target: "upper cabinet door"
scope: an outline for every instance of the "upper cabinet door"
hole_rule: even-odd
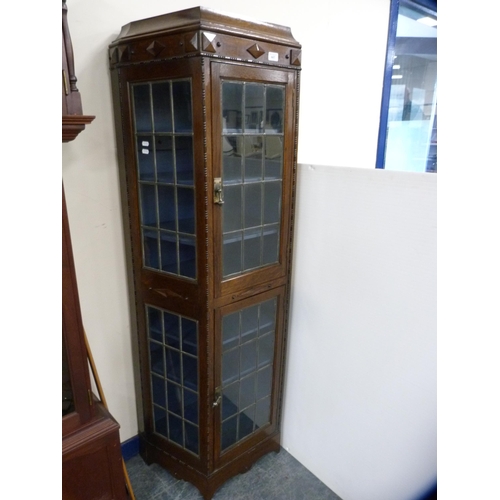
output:
[[[214,172],[213,184],[215,253],[215,296],[230,294],[245,296],[278,284],[268,282],[285,278],[290,234],[290,205],[293,175],[294,99],[294,72],[271,70],[240,65],[212,63]]]

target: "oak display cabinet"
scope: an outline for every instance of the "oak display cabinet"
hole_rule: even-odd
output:
[[[199,7],[126,24],[109,48],[109,53],[128,256],[133,322],[136,326],[141,433],[141,453],[147,463],[157,462],[177,476],[195,484],[207,500],[226,479],[247,469],[263,454],[280,449],[280,425],[292,251],[301,47],[286,27],[235,18]]]

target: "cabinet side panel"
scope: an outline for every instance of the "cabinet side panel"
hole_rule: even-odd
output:
[[[111,79],[116,140],[119,171],[120,192],[122,213],[122,225],[124,236],[124,244],[127,267],[127,274],[128,296],[129,305],[128,310],[130,321],[132,353],[134,372],[134,380],[137,409],[138,427],[141,433],[144,429],[144,423],[142,407],[142,392],[140,372],[140,359],[139,352],[137,318],[134,306],[136,299],[135,283],[133,269],[133,261],[131,231],[130,210],[128,198],[127,177],[127,170],[125,166],[124,141],[124,118],[122,112],[122,101],[125,97],[122,93],[123,84],[120,80],[120,70],[115,69],[111,71]]]

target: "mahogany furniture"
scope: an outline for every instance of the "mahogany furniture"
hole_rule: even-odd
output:
[[[62,463],[62,499],[67,500],[123,500],[127,498],[120,445],[119,425],[102,404],[92,393],[86,347],[71,243],[70,231],[63,185],[62,202]],[[76,85],[73,56],[66,15],[67,10],[64,0],[62,6],[63,31],[62,143],[74,140],[95,117],[83,115],[80,95]]]
[[[147,463],[157,462],[176,475],[195,484],[207,500],[226,479],[249,468],[254,461],[266,453],[280,450],[280,426],[292,252],[301,48],[287,27],[238,19],[199,7],[126,24],[109,48],[129,268],[132,311],[138,354],[141,453]]]

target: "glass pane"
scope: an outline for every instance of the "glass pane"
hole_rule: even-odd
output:
[[[136,141],[138,161],[139,177],[140,181],[155,181],[154,156],[152,146],[153,144],[151,136],[147,136],[141,135],[142,136],[137,136]]]
[[[245,133],[258,133],[263,130],[264,110],[264,86],[260,84],[245,84]]]
[[[136,132],[152,132],[151,108],[150,93],[150,88],[149,84],[141,84],[139,85],[134,85],[133,89],[134,101],[134,106],[135,124]]]
[[[160,235],[161,257],[161,268],[163,271],[175,274],[178,274],[178,266],[177,243],[177,236],[173,233],[169,233],[161,232]]]
[[[272,373],[271,366],[267,366],[267,367],[261,370],[257,374],[257,400],[267,396],[271,395],[271,389]]]
[[[267,136],[265,139],[265,155],[264,178],[267,179],[280,179],[282,176],[282,167],[283,145],[283,138],[279,136]]]
[[[255,373],[250,376],[245,378],[240,381],[240,408],[244,409],[252,405],[255,401]]]
[[[155,308],[147,307],[148,326],[149,336],[150,338],[159,342],[163,342],[163,338],[162,321],[161,311]]]
[[[272,363],[274,355],[274,335],[275,334],[272,333],[259,337],[258,342],[258,367],[260,368]]]
[[[242,158],[240,155],[226,154],[223,157],[223,171],[224,183],[225,185],[238,183],[242,183]]]
[[[248,408],[243,412],[239,414],[238,431],[238,441],[244,438],[252,433],[254,429],[254,424],[253,424],[255,409],[255,405]]]
[[[268,224],[277,223],[280,221],[281,209],[281,200],[282,184],[280,180],[275,182],[264,182],[264,224]]]
[[[158,231],[144,230],[143,233],[144,264],[146,267],[155,268],[159,268],[159,259],[158,236]]]
[[[227,420],[222,423],[221,444],[222,451],[223,450],[231,446],[237,442],[237,429],[238,415]]]
[[[166,355],[167,377],[170,380],[175,382],[179,384],[182,382],[181,377],[181,370],[180,353],[177,351],[169,348],[165,349]]]
[[[165,380],[161,377],[156,376],[152,374],[152,385],[153,403],[162,407],[166,408],[166,399]]]
[[[158,195],[160,226],[161,228],[176,231],[176,211],[175,190],[174,186],[158,185]]]
[[[223,133],[234,132],[242,132],[242,107],[243,85],[242,83],[223,82],[222,87],[222,105],[223,127]]]
[[[171,382],[167,382],[168,404],[168,411],[176,414],[180,416],[182,415],[182,388],[178,385]]]
[[[437,172],[437,13],[431,14],[412,3],[401,1],[397,21],[397,30],[394,49],[387,122],[385,153],[383,169],[420,172]]]
[[[222,394],[222,419],[225,420],[230,417],[236,414],[239,410],[239,382],[235,382],[237,383],[232,384],[225,388]]]
[[[166,312],[163,313],[164,322],[165,340],[165,344],[176,349],[180,349],[180,333],[179,329],[180,325],[179,316],[177,315]]]
[[[248,137],[245,146],[245,182],[254,182],[262,179],[262,165],[263,157],[262,138],[258,137]]]
[[[178,187],[177,190],[178,216],[178,230],[183,233],[194,234],[195,230],[195,223],[194,206],[195,202],[193,189],[189,188]]]
[[[197,322],[193,321],[186,318],[182,318],[182,351],[195,355],[197,355]]]
[[[155,406],[153,407],[154,413],[154,424],[155,432],[160,434],[166,437],[168,436],[167,427],[167,421],[166,410]]]
[[[196,391],[198,387],[198,374],[197,359],[194,357],[185,354],[184,353],[182,357],[183,367],[183,384],[187,387],[191,389]]]
[[[223,236],[223,275],[226,276],[241,272],[242,268],[242,234],[240,230],[236,232],[227,234]]]
[[[173,144],[173,140],[171,136],[160,136],[156,138],[156,155],[157,177],[158,182],[169,183],[174,183],[174,165]]]
[[[263,234],[263,264],[269,264],[278,262],[279,248],[279,225],[274,225],[272,226],[265,226]]]
[[[262,187],[260,182],[255,184],[248,184],[244,185],[244,227],[247,228],[261,226],[262,222],[262,197],[261,195]]]
[[[155,132],[172,132],[172,118],[171,105],[170,82],[152,83],[154,123]]]
[[[235,381],[239,378],[239,349],[233,349],[235,350],[228,351],[223,354],[222,365],[222,381],[224,386],[228,385]]]
[[[223,317],[222,324],[223,350],[225,351],[234,347],[239,344],[240,328],[240,316],[239,312],[235,312],[237,313],[230,314]]]
[[[196,424],[198,423],[198,397],[197,393],[187,389],[184,389],[184,418],[189,421]]]
[[[194,174],[193,151],[193,144],[191,136],[178,136],[175,140],[176,167],[177,179],[177,184],[190,185],[194,185]]]
[[[154,341],[150,341],[150,353],[151,371],[164,377],[164,368],[163,349],[162,345]]]
[[[272,299],[261,304],[260,307],[259,330],[259,335],[262,335],[275,329],[276,307],[276,299]]]
[[[174,108],[174,117],[175,133],[192,132],[192,113],[191,90],[191,86],[190,81],[174,81],[172,84]]]
[[[242,185],[236,185],[232,186],[225,186],[224,189],[223,222],[223,231],[226,233],[232,231],[238,230],[242,228]]]
[[[241,330],[242,342],[245,342],[256,337],[258,333],[259,317],[259,305],[256,305],[246,308],[241,311]]]
[[[255,418],[255,422],[256,428],[262,427],[270,422],[270,397],[267,397],[257,401],[256,405]]]
[[[172,414],[168,414],[169,438],[172,441],[182,446],[184,445],[183,432],[183,426],[182,419]]]
[[[284,88],[276,86],[268,86],[266,94],[266,133],[281,133],[283,130],[284,96]]]
[[[198,431],[198,427],[185,422],[184,424],[185,428],[185,445],[186,449],[196,454],[200,453],[199,452],[199,444]]]
[[[151,184],[140,183],[141,209],[141,220],[142,224],[147,226],[156,227],[157,225],[157,210],[156,193],[156,189],[155,185]]]
[[[257,359],[257,341],[253,340],[242,345],[240,350],[241,352],[241,358],[240,363],[241,371],[240,375],[243,376],[250,373],[256,369]]]
[[[244,269],[248,270],[259,267],[262,263],[262,230],[260,227],[244,231],[243,254],[243,263]]]

